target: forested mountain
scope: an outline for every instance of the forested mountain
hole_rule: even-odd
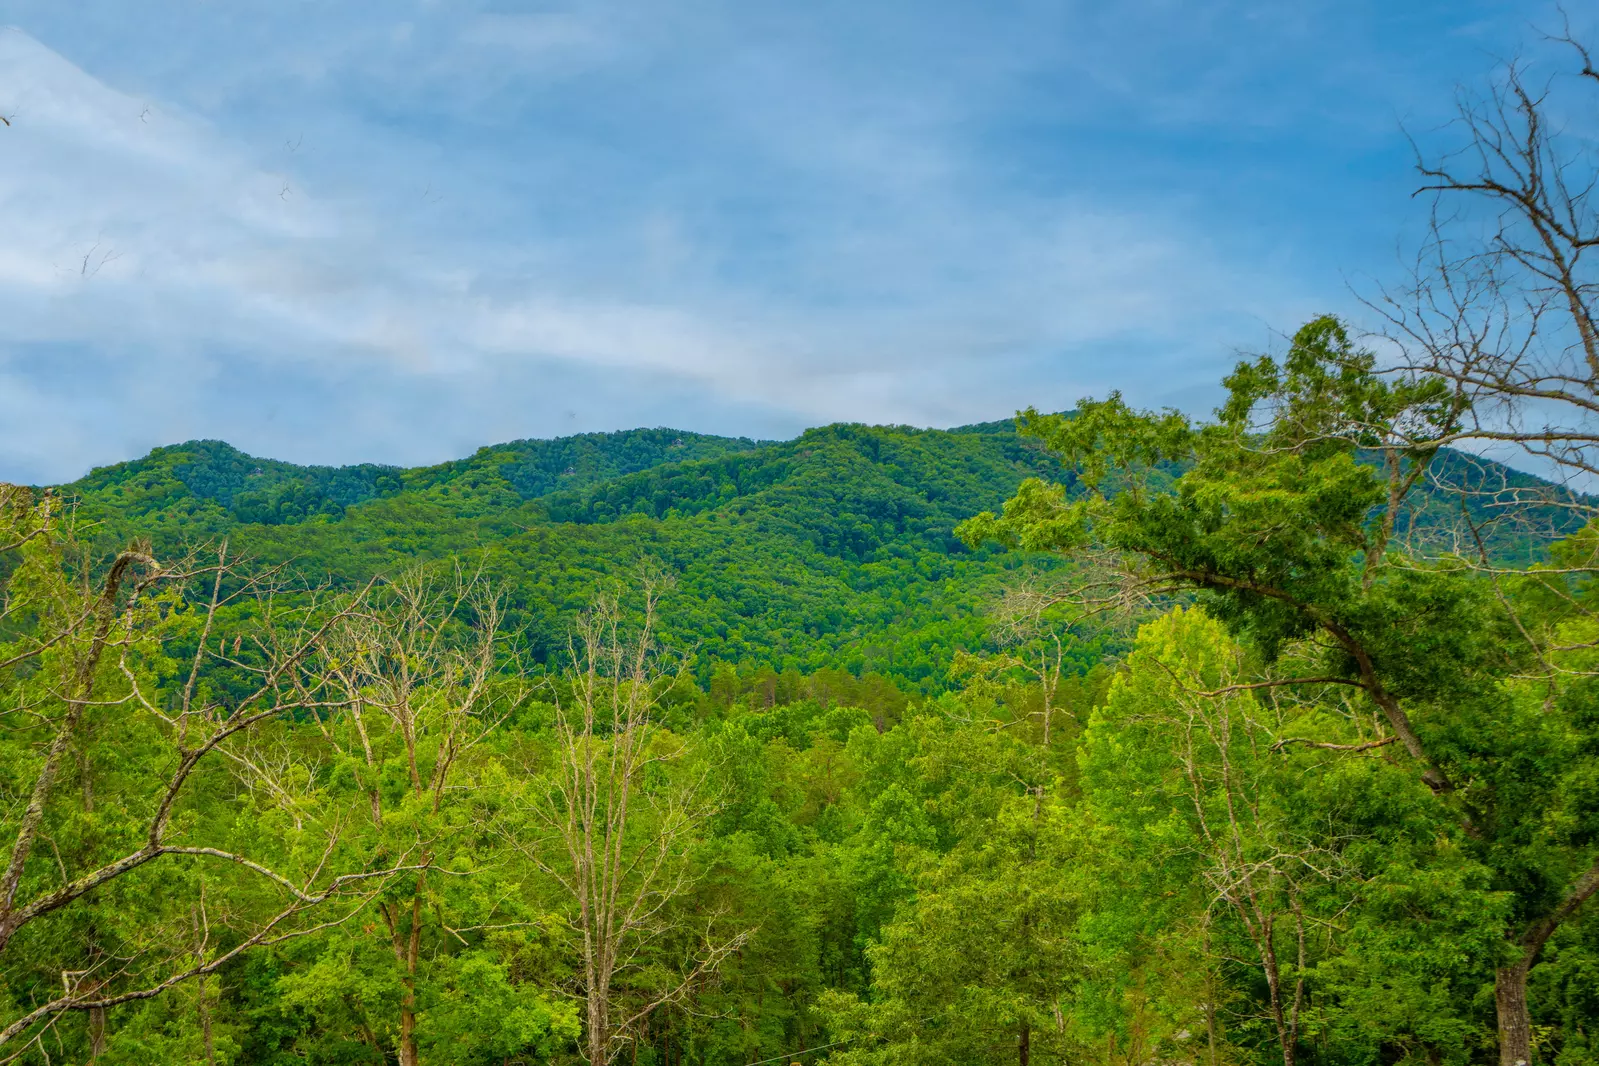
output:
[[[422,469],[301,467],[250,457],[216,441],[172,446],[49,492],[7,488],[3,790],[16,801],[0,928],[7,975],[0,1039],[27,1059],[351,1066],[391,1063],[894,1064],[1479,1062],[1495,1042],[1493,987],[1523,988],[1561,1066],[1587,1064],[1595,931],[1571,903],[1592,851],[1587,663],[1584,499],[1462,453],[1300,434],[1299,422],[1203,426],[1128,411],[1113,400],[1072,416],[1038,415],[946,431],[836,424],[776,443],[647,430],[484,448],[469,459]],[[1512,628],[1562,635],[1542,653],[1521,652]],[[1505,971],[1523,937],[1536,935],[1542,964]],[[1318,359],[1331,342],[1310,326],[1301,343]]]
[[[501,491],[494,499],[503,505],[512,493],[522,501],[564,488],[575,488],[668,462],[715,457],[755,449],[758,442],[661,429],[642,429],[619,433],[579,435],[551,440],[523,440],[481,449],[471,457],[434,466],[408,469],[372,464],[339,467],[303,466],[249,456],[221,441],[194,441],[154,450],[144,458],[97,469],[64,490],[85,502],[96,516],[174,532],[216,532],[236,524],[289,524],[315,517],[342,517],[347,507],[403,493],[456,492],[482,487]]]
[[[158,449],[143,459],[104,468],[60,489],[113,542],[147,534],[169,555],[226,534],[233,548],[267,565],[289,563],[307,583],[349,588],[417,561],[454,555],[471,560],[506,591],[513,625],[526,634],[535,661],[546,663],[563,648],[568,622],[604,579],[624,576],[643,558],[657,559],[678,575],[679,587],[664,627],[668,642],[694,652],[699,681],[706,683],[718,663],[805,673],[825,668],[884,675],[909,692],[941,691],[957,651],[983,647],[984,609],[1016,568],[1050,568],[1052,559],[968,550],[953,534],[959,521],[1004,502],[1028,476],[1074,485],[1074,474],[1005,420],[942,431],[840,424],[814,429],[791,441],[761,443],[663,428],[486,446],[468,459],[422,468],[304,467],[247,456],[221,442],[201,441]],[[1500,464],[1446,454],[1437,466],[1446,477],[1475,487],[1543,485]],[[1522,556],[1548,532],[1488,525],[1498,556]],[[1422,495],[1417,528],[1456,528],[1447,502]],[[1570,526],[1572,512],[1554,509],[1542,521]],[[1103,653],[1098,644],[1075,650],[1085,664]]]
[[[643,430],[483,448],[468,460],[419,469],[295,467],[252,458],[214,441],[161,448],[143,460],[102,469],[60,490],[113,541],[148,534],[169,554],[226,534],[233,549],[268,565],[288,561],[309,585],[329,581],[345,589],[418,560],[460,554],[505,588],[515,626],[525,631],[539,662],[562,648],[572,613],[592,597],[601,578],[625,576],[644,558],[657,559],[680,575],[667,625],[668,642],[694,651],[702,681],[719,662],[805,671],[830,668],[891,676],[912,691],[942,685],[955,648],[981,645],[981,604],[995,592],[993,578],[1020,563],[989,550],[969,552],[952,531],[964,517],[1002,502],[1026,476],[1066,476],[1054,460],[1020,438],[1009,420],[950,432],[842,425],[812,430],[793,441],[762,444],[671,430]],[[262,500],[271,500],[272,522],[255,521]]]

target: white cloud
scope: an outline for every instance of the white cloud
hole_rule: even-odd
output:
[[[558,432],[659,419],[661,397],[673,397],[690,429],[701,411],[747,433],[839,419],[930,424],[993,418],[1027,402],[1063,402],[1126,380],[1128,366],[1094,357],[1115,347],[1171,368],[1223,332],[1228,298],[1253,287],[1260,305],[1284,306],[1280,284],[1230,268],[1196,233],[1169,216],[1143,215],[1062,196],[983,204],[969,195],[970,167],[941,140],[937,117],[892,106],[864,115],[843,96],[802,107],[731,100],[728,105],[768,165],[800,168],[827,202],[786,237],[774,272],[741,274],[748,247],[727,258],[715,218],[662,207],[610,225],[599,251],[531,228],[470,237],[406,221],[386,196],[321,172],[302,155],[258,150],[172,103],[151,102],[108,86],[18,29],[0,31],[0,105],[16,110],[1,171],[0,307],[12,345],[0,349],[6,395],[0,457],[31,477],[65,478],[131,449],[199,433],[251,439],[284,458],[423,460],[468,437]],[[552,56],[604,47],[591,25],[570,17],[478,16],[461,33],[466,42]],[[563,422],[580,407],[589,425]],[[1168,372],[1158,388],[1182,387]]]

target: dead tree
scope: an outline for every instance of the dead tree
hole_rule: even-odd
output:
[[[1430,200],[1429,227],[1409,282],[1370,301],[1384,321],[1386,335],[1402,354],[1402,368],[1444,378],[1460,392],[1468,420],[1443,443],[1525,456],[1543,472],[1571,479],[1579,489],[1590,490],[1599,471],[1599,190],[1599,147],[1563,131],[1557,116],[1562,108],[1599,116],[1599,76],[1587,47],[1566,32],[1554,39],[1571,50],[1578,67],[1572,76],[1539,82],[1527,64],[1511,63],[1485,94],[1461,91],[1454,128],[1463,144],[1434,158],[1418,147],[1419,195]]]
[[[1542,80],[1527,63],[1510,63],[1486,93],[1461,92],[1454,130],[1461,135],[1458,149],[1433,157],[1418,149],[1419,190],[1431,202],[1430,227],[1410,283],[1373,301],[1400,356],[1398,371],[1440,376],[1456,390],[1468,419],[1439,445],[1461,445],[1470,452],[1518,456],[1563,484],[1550,490],[1505,479],[1448,485],[1462,500],[1463,532],[1447,550],[1489,575],[1496,587],[1509,574],[1540,582],[1575,612],[1591,613],[1568,589],[1572,576],[1599,572],[1599,557],[1570,557],[1562,567],[1520,571],[1490,557],[1482,525],[1492,515],[1554,540],[1596,517],[1593,493],[1599,478],[1599,145],[1566,131],[1562,112],[1599,118],[1599,75],[1592,52],[1568,27],[1549,39],[1575,61],[1566,73]],[[1599,891],[1599,862],[1577,872],[1553,906],[1510,933],[1517,959],[1496,974],[1501,1066],[1531,1062],[1531,1024],[1526,995],[1527,977],[1553,933]],[[1563,672],[1561,653],[1582,650],[1525,624],[1503,592],[1499,598],[1542,666],[1551,675]]]
[[[439,830],[437,820],[450,789],[457,787],[463,758],[491,732],[517,697],[497,671],[502,612],[498,595],[480,575],[457,566],[449,571],[419,567],[374,586],[358,605],[344,613],[321,646],[316,669],[305,675],[304,703],[339,706],[339,715],[316,717],[326,749],[361,767],[359,784],[364,796],[365,832],[389,851],[408,847],[417,857],[417,869],[392,884],[376,908],[402,980],[396,1053],[401,1066],[415,1066],[418,1060],[416,988],[426,926],[435,910],[429,887]],[[381,780],[385,766],[400,767],[410,793],[396,810],[386,809]],[[267,793],[275,789],[272,751],[249,752],[249,779]]]
[[[703,773],[664,773],[684,763],[685,745],[664,734],[653,721],[661,697],[676,678],[662,668],[655,637],[659,596],[668,583],[660,577],[644,577],[641,616],[631,629],[620,601],[603,597],[578,619],[569,649],[572,669],[556,714],[554,765],[529,802],[535,836],[517,842],[569,899],[585,1009],[585,1054],[592,1066],[609,1065],[645,1019],[662,1006],[683,1001],[747,940],[748,932],[719,933],[715,915],[705,918],[695,957],[660,986],[630,997],[623,986],[665,934],[684,931],[686,920],[674,911],[698,880],[685,852],[714,806]]]

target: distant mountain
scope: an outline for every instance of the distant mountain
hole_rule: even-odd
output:
[[[570,436],[551,440],[521,440],[481,449],[470,457],[433,466],[407,469],[387,465],[303,466],[250,456],[222,441],[200,440],[155,449],[144,458],[100,468],[61,489],[82,502],[90,516],[111,522],[150,521],[163,528],[181,527],[212,534],[235,524],[291,525],[315,517],[341,518],[348,507],[401,493],[455,489],[458,500],[475,496],[485,508],[518,503],[556,490],[580,487],[668,462],[707,458],[753,450],[763,442],[660,428]]]
[[[658,428],[484,447],[468,459],[423,468],[298,466],[249,456],[220,442],[193,442],[156,450],[142,459],[105,468],[62,488],[110,542],[149,535],[166,555],[220,535],[264,564],[290,562],[311,582],[351,585],[414,562],[458,553],[480,561],[501,584],[537,658],[561,648],[570,615],[604,582],[625,575],[643,555],[658,558],[679,573],[681,589],[669,614],[675,645],[695,649],[702,671],[719,661],[760,662],[809,670],[831,665],[886,673],[914,686],[938,685],[955,647],[975,647],[983,641],[982,605],[1002,576],[1025,560],[989,550],[970,553],[952,537],[955,524],[976,511],[999,506],[1026,476],[1070,477],[1053,459],[1004,422],[952,431],[835,424],[784,442],[761,442]]]
[[[679,573],[680,591],[666,606],[672,643],[692,653],[702,681],[721,663],[763,663],[778,669],[878,671],[908,688],[939,689],[956,650],[984,643],[983,607],[1018,568],[1059,566],[1059,560],[964,548],[953,536],[954,525],[978,511],[998,508],[1029,475],[1072,484],[1075,475],[1006,421],[940,430],[841,424],[812,429],[792,441],[764,442],[657,429],[514,442],[481,449],[466,459],[422,468],[301,466],[250,457],[220,442],[202,441],[158,449],[142,459],[105,468],[63,488],[109,540],[144,534],[168,554],[225,533],[236,548],[266,563],[291,563],[310,582],[352,585],[419,561],[459,554],[480,564],[504,588],[512,616],[536,660],[559,654],[572,613],[648,555]],[[1439,470],[1474,485],[1549,486],[1496,464],[1447,455]],[[1521,530],[1490,530],[1496,552],[1519,559],[1537,550],[1538,539]],[[1450,506],[1441,497],[1418,508],[1416,528],[1444,529]],[[1581,518],[1557,506],[1547,516],[1551,528],[1574,527]],[[1491,514],[1491,499],[1473,500],[1474,514]],[[1085,664],[1102,650],[1084,647]]]

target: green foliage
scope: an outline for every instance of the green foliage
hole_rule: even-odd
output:
[[[758,442],[661,429],[642,429],[610,434],[587,434],[551,440],[524,440],[482,449],[467,459],[411,470],[372,464],[342,467],[302,466],[249,456],[220,441],[195,441],[154,450],[143,459],[98,469],[62,490],[83,500],[89,514],[125,528],[132,519],[142,531],[210,535],[236,524],[292,524],[316,517],[341,519],[348,507],[406,492],[422,498],[446,499],[454,510],[512,505],[562,489],[576,488],[661,464],[754,450]]]
[[[1135,650],[1084,738],[1084,785],[1097,820],[1113,837],[1117,859],[1102,875],[1116,887],[1100,902],[1101,945],[1127,959],[1129,972],[1171,954],[1208,960],[1212,987],[1240,969],[1267,986],[1266,1009],[1254,1016],[1243,1001],[1205,1022],[1218,1044],[1238,1043],[1258,1054],[1278,1038],[1272,1027],[1292,1023],[1295,1045],[1336,1038],[1346,1061],[1375,1061],[1386,1052],[1417,1061],[1439,1061],[1491,1041],[1473,996],[1491,978],[1510,901],[1491,887],[1491,873],[1472,858],[1463,833],[1415,780],[1384,760],[1356,758],[1279,742],[1338,729],[1318,704],[1261,705],[1246,691],[1218,698],[1193,695],[1238,683],[1245,658],[1220,625],[1197,611],[1174,612],[1144,627]],[[1266,973],[1274,968],[1284,991],[1276,1020]],[[1298,1009],[1287,989],[1299,983],[1316,992]]]
[[[1107,401],[947,432],[840,424],[774,444],[657,430],[511,443],[428,469],[295,467],[192,441],[73,484],[82,539],[27,538],[4,554],[0,662],[64,627],[75,634],[7,667],[0,689],[0,780],[7,847],[63,715],[104,553],[144,537],[163,561],[216,538],[293,578],[258,599],[242,575],[227,578],[215,619],[199,585],[117,598],[113,657],[102,660],[18,893],[39,892],[138,847],[175,765],[188,666],[203,662],[192,696],[221,722],[249,699],[253,674],[295,627],[338,622],[285,686],[286,708],[201,768],[175,808],[173,837],[293,873],[406,865],[339,910],[151,998],[66,1013],[38,1029],[22,1060],[333,1065],[394,1063],[577,1064],[587,1046],[580,919],[546,814],[576,690],[569,657],[573,618],[651,559],[677,576],[660,629],[687,669],[660,697],[633,792],[645,831],[695,811],[662,856],[673,881],[612,990],[632,1010],[661,998],[614,1062],[735,1066],[766,1060],[840,1063],[1479,1063],[1495,1059],[1494,984],[1558,914],[1527,973],[1538,1065],[1596,1063],[1599,918],[1566,902],[1599,856],[1599,695],[1591,578],[1575,574],[1595,539],[1560,506],[1519,526],[1482,526],[1487,561],[1530,563],[1522,574],[1474,575],[1464,555],[1422,550],[1492,509],[1481,492],[1529,480],[1436,446],[1463,412],[1435,380],[1388,375],[1332,318],[1301,329],[1282,358],[1241,363],[1211,424]],[[223,952],[279,913],[282,885],[205,855],[167,855],[50,913],[0,948],[0,1027],[61,991],[64,973],[107,972],[110,989],[141,988],[187,959]],[[1094,608],[1142,604],[1139,629],[1091,629]],[[748,935],[718,966],[696,972],[706,944]],[[601,757],[628,734],[603,726],[586,743]],[[630,864],[652,854],[636,837],[620,845]]]
[[[131,535],[150,536],[165,555],[222,534],[262,565],[289,563],[310,584],[328,582],[347,589],[425,558],[472,557],[504,588],[535,662],[558,660],[573,613],[643,557],[655,557],[677,573],[681,590],[668,642],[696,650],[696,677],[707,685],[717,662],[814,673],[826,669],[882,674],[909,691],[940,690],[955,650],[983,644],[980,604],[1020,561],[965,549],[950,532],[961,519],[1004,498],[1029,472],[1063,476],[1063,469],[1004,423],[947,432],[844,425],[810,431],[796,441],[768,444],[653,429],[484,448],[468,461],[390,474],[402,485],[311,511],[297,524],[260,524],[238,510],[239,495],[257,490],[289,501],[340,479],[357,482],[368,467],[337,471],[263,463],[212,443],[178,446],[137,462],[101,470],[62,491],[78,499],[81,517],[100,523],[107,546]]]

